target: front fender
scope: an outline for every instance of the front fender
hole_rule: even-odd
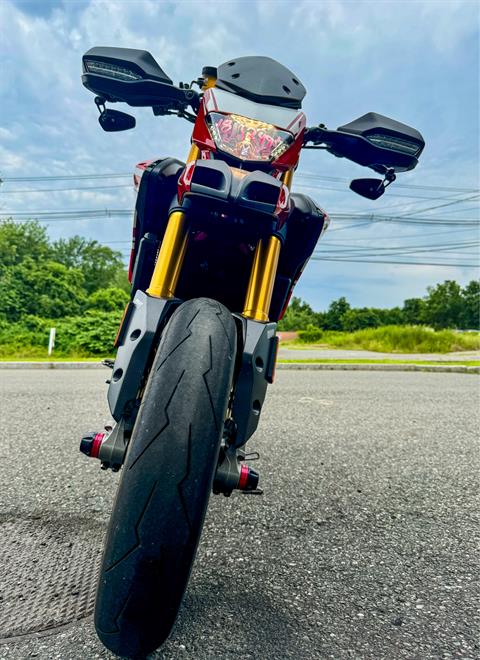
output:
[[[137,290],[128,310],[119,334],[119,344],[107,396],[110,409],[113,418],[118,421],[130,411],[136,400],[139,391],[147,374],[147,368],[152,357],[152,352],[158,342],[161,333],[172,313],[181,302],[177,299],[164,299],[152,297],[141,291]]]

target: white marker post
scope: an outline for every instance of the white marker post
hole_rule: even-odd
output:
[[[51,328],[50,331],[48,347],[48,355],[50,356],[52,353],[55,343],[56,328]]]

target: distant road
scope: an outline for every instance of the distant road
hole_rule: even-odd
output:
[[[367,351],[363,350],[329,349],[331,348],[320,349],[318,348],[287,348],[280,345],[278,356],[282,359],[316,359],[320,360],[329,359],[375,359],[380,360],[385,359],[413,361],[441,361],[449,362],[473,360],[480,360],[480,351],[472,351],[445,353],[419,353],[409,354]]]
[[[478,601],[479,597],[479,380],[476,376],[458,374],[280,371],[267,397],[260,428],[249,449],[260,451],[259,469],[265,496],[212,497],[209,515],[185,603],[170,641],[153,658],[168,660],[269,660],[459,658],[480,658]],[[78,441],[83,432],[99,429],[108,418],[105,400],[107,369],[78,371],[3,370],[0,379],[0,596],[0,658],[23,660],[27,658],[73,660],[113,659],[96,639],[90,617],[47,635],[4,638],[61,620],[69,612],[89,611],[93,596],[93,576],[118,476],[100,472],[97,463],[78,454]]]

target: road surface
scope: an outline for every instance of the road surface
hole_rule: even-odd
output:
[[[282,371],[269,392],[258,433],[249,446],[262,454],[258,464],[265,496],[213,497],[192,578],[176,627],[168,643],[151,658],[167,660],[262,660],[340,658],[480,658],[478,602],[479,596],[479,377],[459,374]],[[90,611],[99,552],[118,476],[101,472],[96,462],[78,454],[78,440],[84,431],[99,429],[108,419],[104,380],[109,371],[51,371],[15,370],[0,373],[0,658],[82,660],[113,657],[95,638],[91,617],[42,633],[28,633]]]

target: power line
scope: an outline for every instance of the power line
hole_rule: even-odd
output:
[[[317,261],[329,261],[338,262],[383,264],[398,265],[436,266],[453,267],[478,268],[478,264],[461,263],[431,262],[407,261],[397,261],[379,260],[363,259],[343,258],[339,257],[317,256],[313,255],[310,260]]]
[[[55,175],[31,177],[27,176],[23,177],[7,176],[0,179],[4,182],[19,181],[25,182],[42,181],[54,181],[86,179],[124,178],[133,176],[131,172],[129,173],[99,173],[66,175]],[[439,186],[407,184],[397,183],[394,186],[401,188],[436,191],[464,193],[471,193],[480,192],[480,188],[463,188],[447,186]],[[351,179],[343,177],[334,177],[306,172],[297,172],[297,178],[301,178],[322,181],[331,181],[344,183],[348,183]]]
[[[55,181],[69,180],[90,179],[94,180],[98,179],[121,178],[132,177],[132,173],[127,174],[119,173],[106,173],[104,174],[88,174],[66,175],[55,175],[31,177],[5,177],[1,178],[1,182],[9,182],[13,181],[18,182]]]
[[[463,193],[476,193],[480,192],[480,188],[477,187],[473,188],[462,188],[446,186],[437,186],[413,184],[404,184],[396,182],[395,185],[398,188],[408,188],[422,190],[443,191]],[[314,173],[298,172],[297,177],[309,178],[315,180],[322,180],[346,183],[350,182],[350,178],[321,175]]]
[[[35,189],[3,190],[0,189],[0,196],[4,194],[38,193],[53,192],[82,191],[91,192],[99,190],[113,189],[124,188],[133,188],[133,183],[131,184],[120,184],[104,186],[94,186],[84,187],[64,188]]]
[[[389,235],[387,236],[378,236],[378,235],[360,238],[352,238],[349,240],[355,242],[366,241],[372,242],[372,240],[378,241],[393,240],[399,240],[413,238],[425,238],[435,236],[442,236],[452,234],[457,234],[474,231],[474,230],[479,231],[480,227],[474,226],[470,226],[461,230],[460,228],[443,230],[436,232],[431,232],[427,233],[418,231],[414,234],[409,234],[394,236]],[[347,227],[328,229],[324,238],[322,236],[322,244],[329,244],[328,240],[332,232],[342,230],[349,229],[350,227],[363,226],[362,225],[351,225]]]

